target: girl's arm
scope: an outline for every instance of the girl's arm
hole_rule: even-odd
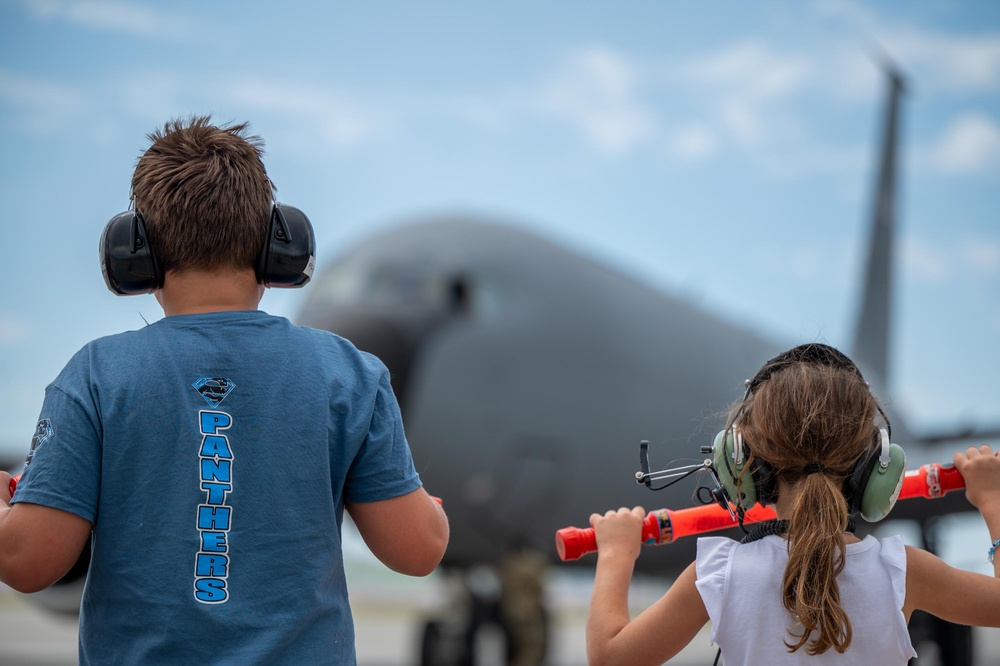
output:
[[[994,578],[952,567],[932,554],[917,548],[907,547],[906,599],[903,610],[908,620],[913,610],[921,609],[948,621],[966,625],[1000,627],[1000,551],[994,561]],[[977,448],[971,447],[964,453],[955,453],[953,462],[965,480],[967,498],[982,514],[993,542],[1000,538],[1000,460],[988,444]],[[984,559],[990,544],[982,544]]]
[[[628,606],[628,592],[635,561],[641,547],[641,526],[645,511],[637,507],[631,510],[624,508],[601,515],[593,514],[590,519],[598,544],[598,559],[593,591],[587,621],[587,644],[588,662],[593,666],[616,664],[662,664],[682,650],[708,621],[707,611],[695,585],[695,563],[688,566],[663,597],[631,621]]]

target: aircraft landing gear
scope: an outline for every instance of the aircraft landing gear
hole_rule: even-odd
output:
[[[506,558],[498,568],[480,567],[457,575],[453,606],[441,617],[426,622],[421,643],[421,666],[539,666],[544,663],[547,648],[549,624],[543,598],[542,576],[545,569],[544,558],[534,553],[517,553]]]
[[[910,660],[910,666],[973,666],[973,657],[972,627],[954,624],[945,621],[921,611],[917,611],[911,616],[910,625],[911,641],[920,657]]]

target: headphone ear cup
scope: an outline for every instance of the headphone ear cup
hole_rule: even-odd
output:
[[[99,243],[99,257],[103,277],[106,285],[111,292],[117,295],[133,295],[150,293],[163,286],[163,276],[148,240],[142,215],[134,211],[126,211],[115,216],[106,224]]]
[[[315,265],[315,235],[310,221],[302,211],[289,205],[277,203],[272,208],[268,234],[257,260],[255,270],[258,283],[271,287],[301,287],[310,281]]]
[[[752,476],[746,468],[746,458],[737,464],[734,457],[735,447],[733,429],[728,429],[719,432],[716,436],[713,445],[713,461],[717,476],[730,501],[747,511],[757,503],[757,492],[756,483]]]
[[[859,510],[862,517],[869,522],[876,522],[884,518],[891,511],[900,493],[906,470],[906,462],[905,453],[899,445],[891,444],[889,448],[889,464],[883,468],[878,461],[878,455],[874,459],[874,465],[863,488],[859,488],[860,502]]]

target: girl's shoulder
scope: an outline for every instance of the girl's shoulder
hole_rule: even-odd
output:
[[[709,569],[714,570],[725,565],[735,548],[741,544],[736,541],[727,537],[711,536],[709,537],[698,537],[697,542],[696,569],[700,578],[702,571]]]
[[[695,559],[695,572],[697,581],[706,580],[714,576],[720,576],[724,575],[729,566],[729,560],[739,543],[727,537],[714,537],[698,537],[697,552]]]

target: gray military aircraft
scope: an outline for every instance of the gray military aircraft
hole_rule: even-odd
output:
[[[742,395],[742,381],[791,342],[769,340],[517,227],[467,218],[429,219],[383,232],[343,252],[315,281],[299,316],[299,323],[336,332],[383,359],[391,373],[417,468],[428,490],[444,499],[453,532],[443,566],[459,573],[492,567],[500,583],[486,594],[478,581],[464,585],[465,617],[429,622],[423,638],[424,664],[474,664],[476,631],[492,622],[504,630],[510,663],[541,663],[546,632],[523,630],[509,606],[545,625],[540,582],[522,584],[542,571],[523,564],[532,552],[554,561],[553,533],[563,526],[585,524],[590,513],[624,505],[679,508],[694,504],[698,480],[680,483],[657,495],[635,483],[640,440],[649,439],[653,463],[703,462],[699,451],[723,425],[725,408]],[[876,389],[884,384],[889,336],[897,132],[902,76],[887,67],[888,96],[866,276],[852,354]],[[694,539],[644,553],[636,569],[673,576],[694,559]],[[929,624],[919,637],[941,643],[949,664],[971,663],[971,633]],[[900,502],[893,514],[926,523],[932,515],[970,508],[960,492],[943,500]],[[891,414],[894,440],[911,449],[916,441],[898,414]]]
[[[453,530],[443,566],[460,580],[461,612],[428,621],[423,635],[422,664],[438,666],[475,665],[478,633],[490,624],[504,633],[509,663],[543,663],[548,626],[541,581],[545,561],[557,561],[553,534],[564,526],[585,524],[590,513],[624,505],[681,508],[697,503],[697,488],[710,482],[698,476],[655,494],[635,483],[640,440],[649,440],[653,466],[704,461],[699,451],[723,425],[725,409],[742,395],[742,384],[766,359],[800,341],[772,341],[519,228],[481,220],[454,218],[422,221],[381,233],[347,250],[314,280],[298,323],[334,331],[380,357],[389,368],[418,471],[430,492],[443,498]],[[887,67],[888,97],[868,260],[852,355],[876,390],[884,386],[890,319],[897,127],[902,77]],[[966,629],[915,616],[910,629],[918,639],[939,643],[942,664],[971,665],[971,633]],[[77,613],[90,550],[63,580],[32,597],[51,610]],[[918,520],[933,546],[932,517],[970,508],[960,492],[935,501],[913,500],[897,504],[892,517]],[[694,539],[644,552],[636,569],[670,577],[694,558]],[[894,438],[920,464],[919,443],[900,416],[890,412]],[[976,437],[976,433],[935,434],[934,441]],[[594,566],[586,557],[575,564]]]

